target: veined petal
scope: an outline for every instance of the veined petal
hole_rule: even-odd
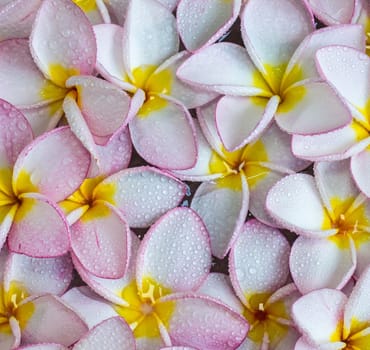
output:
[[[192,119],[188,111],[182,104],[167,99],[163,96],[159,97],[154,97],[145,102],[137,117],[132,120],[129,125],[133,144],[137,152],[148,162],[160,168],[175,170],[181,170],[190,168],[196,163],[196,154],[195,133]]]
[[[70,88],[75,87],[78,92],[78,104],[92,134],[99,136],[108,136],[112,134],[125,124],[125,120],[127,116],[130,104],[130,97],[124,91],[112,84],[104,80],[90,76],[78,76],[69,78],[65,85]]]
[[[41,195],[34,193],[22,194],[22,202],[17,210],[9,233],[8,242],[9,249],[14,252],[20,253],[35,257],[56,257],[64,254],[70,249],[69,230],[67,222],[63,214],[57,205]]]
[[[19,306],[17,310],[19,317],[30,316],[26,314],[30,308],[28,304],[32,304],[33,311],[30,317],[21,329],[22,329],[22,340],[28,343],[58,343],[62,345],[69,346],[71,345],[81,338],[81,336],[87,332],[87,326],[73,311],[64,304],[60,298],[52,295],[43,295]],[[42,327],[40,327],[40,320],[42,320]]]
[[[61,127],[43,135],[36,139],[28,146],[20,154],[14,167],[13,180],[13,184],[14,192],[18,195],[29,192],[38,192],[45,195],[50,199],[55,201],[59,201],[64,199],[74,192],[80,185],[86,176],[90,162],[90,156],[86,150],[68,127]]]
[[[33,26],[30,42],[31,52],[37,65],[47,78],[59,86],[64,87],[66,81],[70,76],[82,74],[92,74],[96,61],[96,43],[92,27],[88,19],[84,14],[82,10],[71,1],[65,0],[60,0],[56,3],[51,0],[45,0],[41,6]]]
[[[105,202],[95,204],[87,210],[79,220],[71,226],[71,246],[74,253],[86,270],[98,276],[104,278],[119,278],[123,276],[127,268],[130,248],[130,234],[129,227],[122,216],[115,207]]]
[[[241,6],[241,0],[235,0],[231,1],[215,0],[198,1],[196,0],[183,0],[179,2],[176,13],[177,17],[177,24],[180,36],[187,50],[194,51],[213,43],[229,30],[239,14]],[[202,20],[199,20],[199,13],[202,17]]]
[[[366,174],[370,168],[370,150],[369,146],[363,150],[356,155],[352,156],[350,166],[353,177],[359,189],[368,197],[370,197],[370,182]]]
[[[205,48],[194,54],[181,65],[177,72],[178,77],[189,84],[196,85],[205,89],[223,94],[242,96],[264,96],[268,97],[272,95],[270,90],[267,84],[250,59],[245,49],[241,46],[231,43],[224,42],[222,43],[217,43]]]
[[[175,16],[169,10],[155,0],[137,0],[131,1],[128,7],[124,26],[123,43],[123,49],[125,68],[132,79],[134,76],[134,70],[138,68],[158,67],[163,61],[177,52],[179,45],[179,38],[177,33]]]
[[[327,289],[323,289],[314,291],[300,298],[293,306],[293,316],[299,329],[306,338],[308,339],[314,344],[320,345],[341,340],[341,323],[343,319],[344,308],[348,298],[340,291]],[[310,309],[310,313],[306,311]]]
[[[95,188],[94,193],[95,197],[109,202],[121,210],[129,225],[135,227],[146,227],[150,225],[168,210],[179,205],[185,194],[186,190],[185,185],[177,179],[166,173],[151,167],[145,166],[133,168],[123,170],[107,178],[103,181]]]
[[[243,174],[234,174],[212,181],[202,183],[196,191],[192,200],[191,206],[203,220],[210,235],[212,251],[213,255],[219,258],[224,258],[228,252],[247,216],[249,200],[249,191],[246,179]]]
[[[173,292],[196,290],[208,275],[211,265],[211,254],[208,233],[202,221],[196,213],[188,208],[175,208],[164,215],[151,227],[145,236],[138,253],[137,268],[136,272],[138,287],[142,294],[150,290],[152,286],[156,287],[158,285],[163,288],[163,294],[158,295],[160,296]]]
[[[324,288],[342,289],[353,275],[356,265],[356,253],[352,239],[347,237],[337,238],[342,240],[341,241],[328,238],[314,238],[298,237],[292,247],[290,258],[290,270],[294,281],[301,293],[307,293],[311,291]]]
[[[174,345],[183,345],[198,348],[204,350],[231,350],[236,348],[242,341],[245,337],[248,330],[248,324],[242,317],[221,303],[217,303],[212,299],[206,296],[179,293],[166,296],[158,301],[158,308],[165,309],[172,306],[174,310],[172,314],[165,318],[160,319],[166,327]]]
[[[355,7],[356,0],[308,0],[308,3],[316,16],[325,24],[330,25],[341,23],[350,23],[354,15]]]
[[[249,296],[262,293],[271,293],[283,286],[287,279],[289,272],[288,258],[289,260],[290,247],[288,242],[280,231],[267,226],[255,220],[249,220],[244,226],[231,249],[230,260],[230,277],[234,288],[238,296],[245,305],[249,305]],[[258,265],[255,261],[259,261]]]

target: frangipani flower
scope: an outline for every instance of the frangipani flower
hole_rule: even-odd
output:
[[[369,296],[370,284],[370,270],[368,267],[359,278],[349,297],[340,291],[328,289],[315,290],[302,297],[293,305],[292,312],[297,326],[304,336],[298,341],[294,349],[297,350],[341,349],[356,350],[368,350],[370,347],[370,331],[369,327],[370,321]]]
[[[180,204],[186,192],[186,186],[175,178],[154,168],[148,167],[137,167],[120,171],[105,178],[101,176],[86,179],[77,191],[59,204],[63,209],[71,226],[71,249],[84,268],[97,276],[107,278],[119,278],[123,276],[126,270],[130,254],[130,234],[129,227],[148,227],[164,213]]]
[[[189,170],[174,173],[184,179],[192,181],[203,181],[196,191],[192,200],[191,207],[201,216],[210,234],[213,254],[221,259],[226,255],[230,248],[246,218],[249,209],[255,217],[264,222],[275,224],[265,209],[265,197],[270,187],[287,174],[291,174],[304,169],[309,163],[298,159],[292,155],[290,148],[291,137],[282,131],[274,124],[267,128],[260,138],[238,150],[233,152],[226,151],[217,133],[215,122],[213,117],[217,101],[198,109],[198,118],[207,141],[203,137],[200,130],[198,143],[199,151],[198,161],[195,167]]]
[[[77,341],[86,332],[87,327],[83,321],[55,295],[45,293],[61,294],[66,290],[72,279],[72,264],[69,257],[47,258],[32,258],[19,254],[10,254],[3,248],[0,253],[0,349],[5,350],[15,349],[20,343],[55,342],[68,346]]]
[[[315,177],[304,174],[290,175],[278,182],[270,191],[267,197],[266,204],[267,208],[273,217],[282,225],[300,235],[293,244],[290,259],[290,267],[292,276],[299,290],[303,293],[322,288],[343,288],[354,273],[357,277],[369,265],[370,261],[369,249],[370,245],[370,201],[357,187],[352,178],[348,160],[334,162],[316,162],[314,169]]]
[[[132,253],[129,269],[123,279],[101,279],[90,274],[77,264],[75,264],[82,278],[98,293],[111,302],[110,306],[83,290],[74,288],[62,297],[84,318],[92,322],[113,314],[119,315],[127,321],[133,330],[138,350],[147,349],[153,350],[172,345],[193,347],[204,350],[234,350],[244,338],[248,329],[247,323],[236,313],[226,306],[209,297],[194,292],[207,277],[211,264],[211,254],[207,232],[201,220],[190,208],[177,208],[168,212],[157,221],[146,234],[138,250],[139,240],[133,236]]]
[[[8,247],[13,251],[37,257],[49,257],[62,255],[68,251],[70,246],[69,230],[65,217],[56,203],[66,198],[78,188],[86,176],[90,163],[90,156],[68,127],[61,127],[43,135],[31,142],[33,137],[31,128],[22,114],[12,106],[4,101],[0,101],[0,243],[2,247],[8,235]]]
[[[247,49],[233,43],[218,43],[205,48],[196,53],[181,65],[177,72],[178,76],[188,83],[227,95],[219,100],[215,114],[217,130],[226,149],[230,151],[239,149],[256,138],[269,123],[274,116],[279,127],[291,134],[316,134],[335,129],[349,123],[351,119],[350,113],[334,91],[327,83],[322,81],[314,65],[314,54],[321,47],[334,44],[341,44],[364,50],[364,36],[361,26],[340,26],[324,29],[310,34],[313,29],[312,18],[303,1],[290,0],[262,1],[249,0],[246,4],[241,16],[243,41]]]
[[[177,79],[175,73],[179,65],[190,55],[186,52],[178,53],[179,39],[176,28],[176,20],[172,13],[155,0],[136,0],[129,3],[124,28],[114,25],[99,25],[94,27],[98,45],[97,68],[102,76],[125,90],[142,96],[141,107],[136,116],[129,123],[132,140],[136,150],[146,161],[161,168],[172,169],[185,169],[193,166],[196,160],[196,152],[195,133],[192,118],[187,108],[193,108],[209,101],[215,94],[205,93],[191,88]]]

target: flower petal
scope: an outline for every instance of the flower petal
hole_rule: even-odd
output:
[[[86,74],[88,75],[92,73],[96,62],[96,43],[92,27],[88,19],[80,8],[70,1],[66,0],[60,0],[57,2],[50,0],[44,0],[39,10],[34,23],[30,40],[31,52],[36,63],[45,76],[59,86],[63,87],[67,78],[73,75]]]
[[[134,69],[141,67],[157,67],[166,59],[174,54],[178,51],[179,40],[176,28],[176,22],[175,18],[171,12],[155,0],[137,0],[130,2],[127,12],[124,27],[123,45],[124,61],[127,72],[133,76]]]
[[[160,168],[179,170],[190,168],[195,164],[196,158],[196,154],[195,133],[192,119],[187,109],[181,104],[160,97],[156,97],[146,102],[136,118],[129,123],[132,140],[136,150],[146,161]]]
[[[115,317],[106,320],[101,323],[90,330],[88,334],[77,343],[73,347],[74,350],[79,350],[94,349],[98,348],[103,349],[107,347],[112,350],[135,350],[136,348],[135,340],[131,330],[125,321],[120,317]]]
[[[174,208],[160,218],[149,230],[145,236],[138,253],[137,268],[136,276],[139,290],[143,290],[144,287],[153,280],[165,289],[169,289],[171,292],[188,291],[198,288],[207,276],[211,266],[211,254],[208,234],[203,223],[195,212],[188,208]]]
[[[123,276],[126,270],[128,262],[130,247],[130,234],[129,227],[122,215],[116,208],[105,202],[100,202],[89,208],[79,220],[71,226],[71,246],[74,253],[86,270],[98,276],[104,278],[119,278]]]
[[[313,345],[312,345],[307,342],[306,341],[304,337],[300,337],[302,338],[299,338],[294,348],[294,350],[317,350],[317,347]]]
[[[23,150],[19,156],[14,167],[13,182],[14,192],[19,195],[23,193],[32,192],[38,192],[46,196],[53,201],[59,201],[64,199],[74,192],[80,185],[86,176],[90,162],[90,157],[87,151],[76,138],[68,127],[61,127],[43,135],[38,138]]]
[[[352,156],[350,166],[353,177],[359,189],[368,197],[370,197],[370,181],[366,175],[370,168],[370,149],[367,147],[362,151]]]
[[[323,288],[331,288],[340,289],[344,287],[353,274],[356,266],[356,254],[352,240],[350,239],[346,242],[342,241],[345,247],[338,247],[337,242],[331,239],[323,238],[313,238],[299,237],[293,244],[290,257],[290,268],[293,279],[301,293],[307,293],[311,291]],[[342,240],[348,240],[345,236]]]
[[[183,0],[179,2],[176,14],[177,16],[177,24],[180,36],[187,50],[192,51],[197,50],[206,45],[211,44],[221,37],[225,33],[226,33],[235,21],[239,13],[241,5],[241,1],[239,0],[232,1],[212,0],[201,1],[193,0]],[[199,20],[199,13],[202,16],[202,20]]]
[[[341,23],[350,23],[352,18],[354,14],[356,0],[308,0],[308,3],[316,16],[325,24],[330,25]]]
[[[321,345],[335,341],[340,341],[340,324],[343,318],[344,308],[347,301],[347,297],[342,292],[328,289],[314,291],[300,298],[293,306],[292,313],[297,325],[302,334],[314,344]]]
[[[68,350],[67,348],[62,345],[49,343],[50,344],[38,344],[30,345],[19,348],[17,349],[22,350]]]
[[[203,220],[210,235],[212,251],[213,255],[222,259],[228,252],[247,216],[249,201],[249,191],[245,176],[241,175],[228,175],[230,176],[213,181],[202,183],[196,191],[192,200],[191,206]]]
[[[168,210],[179,205],[185,195],[186,189],[184,184],[175,178],[166,173],[152,167],[144,166],[123,170],[107,178],[97,186],[94,193],[100,198],[109,202],[121,210],[129,225],[135,227],[146,227],[150,225]]]
[[[18,309],[19,314],[27,313],[27,311],[31,308],[27,305],[31,304],[33,311],[31,316],[22,329],[22,340],[26,343],[58,343],[62,345],[69,346],[79,340],[83,334],[87,332],[87,327],[83,321],[69,308],[64,304],[60,298],[52,295],[42,295],[44,296],[37,297],[28,303],[20,305]],[[42,327],[40,327],[40,320],[42,320]]]
[[[161,320],[168,325],[167,329],[174,345],[180,345],[195,347],[204,350],[228,350],[235,349],[242,341],[245,337],[248,329],[248,324],[241,316],[222,304],[216,302],[210,298],[205,296],[186,294],[171,294],[163,298],[158,303],[160,308],[165,309],[174,305],[174,310],[169,319]]]
[[[232,247],[230,255],[230,278],[237,295],[241,299],[244,304],[248,305],[248,299],[252,294],[265,293],[271,293],[283,286],[287,279],[289,272],[288,258],[289,260],[290,247],[288,242],[282,234],[278,230],[267,226],[255,220],[249,220],[244,226],[237,239]]]

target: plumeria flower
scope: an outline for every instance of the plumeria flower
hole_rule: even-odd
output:
[[[351,123],[345,127],[332,132],[314,136],[294,136],[292,143],[293,152],[300,157],[313,160],[336,160],[351,157],[351,161],[350,165],[353,176],[360,189],[368,196],[370,196],[370,183],[367,174],[370,168],[370,155],[368,147],[370,143],[370,88],[369,84],[370,74],[370,58],[361,52],[347,47],[339,46],[335,46],[321,49],[317,53],[317,63],[323,77],[342,95],[353,115],[353,119]],[[340,63],[335,59],[341,57]]]
[[[129,124],[132,140],[136,150],[146,161],[161,168],[172,169],[185,169],[193,166],[196,160],[196,152],[195,133],[192,118],[187,108],[193,108],[207,102],[216,95],[212,93],[203,93],[198,89],[191,88],[177,79],[175,73],[178,66],[190,55],[186,52],[178,53],[179,39],[176,27],[176,19],[171,12],[155,0],[136,0],[129,3],[126,19],[123,28],[115,25],[99,25],[94,27],[98,46],[97,69],[102,76],[132,94],[142,97],[141,105],[136,117],[132,118]]]
[[[188,83],[227,95],[219,100],[215,114],[217,129],[225,148],[230,151],[238,150],[255,139],[266,127],[274,116],[279,127],[291,134],[317,134],[344,126],[350,122],[351,116],[345,105],[330,86],[320,78],[314,64],[314,54],[320,48],[328,45],[341,44],[364,50],[364,36],[361,26],[339,26],[320,30],[312,33],[313,29],[312,18],[303,1],[290,0],[262,1],[251,0],[247,2],[241,15],[243,39],[246,49],[236,44],[227,42],[217,43],[197,52],[181,65],[177,72],[178,76]],[[325,108],[325,114],[320,113]]]
[[[226,255],[230,248],[246,218],[249,209],[260,221],[274,225],[274,222],[265,209],[265,197],[270,187],[287,174],[302,170],[310,164],[308,162],[300,160],[293,156],[290,149],[291,137],[282,131],[274,124],[267,128],[260,138],[238,150],[233,152],[228,152],[223,146],[218,134],[213,116],[217,105],[217,101],[198,109],[198,117],[206,140],[199,130],[199,151],[198,161],[195,167],[189,170],[174,173],[185,180],[204,182],[196,190],[190,206],[202,217],[210,234],[213,255],[222,259]]]
[[[334,162],[319,162],[315,164],[314,171],[315,177],[305,174],[290,175],[278,182],[270,191],[267,197],[266,204],[267,208],[273,217],[282,225],[300,235],[293,245],[290,260],[290,267],[292,276],[298,288],[303,293],[322,288],[335,288],[342,289],[354,273],[357,278],[370,262],[369,248],[370,244],[370,201],[356,186],[351,174],[348,160]]]
[[[70,232],[65,217],[56,203],[66,198],[78,188],[86,176],[90,163],[90,156],[73,134],[68,127],[61,127],[43,135],[31,142],[33,137],[31,128],[22,114],[16,109],[5,101],[1,101],[0,110],[0,245],[3,245],[7,237],[10,250],[37,257],[49,257],[62,255],[68,251],[70,246]]]
[[[233,0],[229,1],[217,0],[207,0],[203,1],[191,0],[181,0],[178,5],[176,13],[178,31],[186,49],[193,52],[205,46],[213,43],[224,36],[231,27],[238,17],[241,7],[241,0]]]
[[[293,305],[292,312],[297,326],[303,335],[294,348],[296,350],[342,349],[355,350],[365,350],[369,349],[370,339],[369,331],[370,315],[369,305],[370,275],[370,270],[368,267],[360,277],[348,298],[342,291],[328,289],[324,289],[313,291],[302,297]]]
[[[5,350],[15,349],[21,343],[56,342],[68,346],[77,341],[87,331],[87,326],[57,295],[61,295],[66,290],[72,279],[72,264],[70,258],[65,256],[56,258],[31,258],[21,254],[9,253],[4,247],[0,252],[0,349]]]
[[[76,263],[76,267],[82,278],[99,294],[110,302],[104,302],[84,289],[74,288],[62,297],[91,325],[105,317],[111,317],[112,313],[123,317],[133,330],[138,350],[147,349],[153,350],[168,346],[186,346],[204,350],[223,350],[234,349],[243,341],[249,326],[236,312],[212,298],[195,292],[208,275],[211,264],[211,256],[208,234],[200,218],[190,208],[176,208],[166,213],[150,228],[140,245],[138,239],[133,236],[132,255],[129,269],[122,279],[102,279],[90,274]]]

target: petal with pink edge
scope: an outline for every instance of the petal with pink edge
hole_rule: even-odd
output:
[[[92,74],[96,61],[96,42],[92,26],[82,10],[72,2],[67,0],[60,0],[57,2],[50,0],[45,0],[39,10],[34,23],[30,40],[31,53],[36,63],[45,76],[59,86],[64,87],[66,81],[70,76],[82,74]]]
[[[130,247],[130,239],[129,227],[122,216],[116,208],[105,202],[96,203],[96,204],[89,208],[79,220],[71,226],[71,246],[74,253],[86,270],[98,276],[104,278],[119,278],[123,276],[126,270],[128,262]]]
[[[73,350],[79,350],[94,349],[99,348],[101,349],[108,348],[111,350],[135,350],[136,348],[135,339],[130,328],[124,320],[120,317],[115,317],[106,320],[96,326],[87,333],[79,342],[74,345]]]
[[[340,289],[344,287],[355,271],[356,263],[356,253],[352,239],[344,237],[340,241],[329,238],[313,238],[299,237],[293,244],[290,257],[290,269],[293,279],[301,293],[307,293],[311,291],[323,288],[331,288]],[[339,241],[342,245],[342,247],[337,246]]]
[[[14,167],[13,182],[14,191],[18,195],[29,192],[38,192],[45,195],[50,199],[54,201],[59,201],[64,199],[74,192],[81,184],[87,173],[90,163],[90,157],[87,151],[71,131],[69,127],[61,127],[45,134],[39,137],[21,152]]]
[[[278,108],[276,115],[276,121],[281,128],[289,133],[306,135],[323,133],[340,128],[350,123],[352,116],[350,111],[344,102],[333,89],[326,82],[314,81],[302,83],[294,85],[284,92],[284,96]],[[321,112],[325,109],[325,113]]]
[[[330,25],[342,23],[350,23],[355,11],[355,4],[356,0],[308,0],[308,3],[316,16],[324,23]]]
[[[19,107],[26,107],[38,105],[62,99],[65,94],[65,90],[46,80],[35,64],[30,53],[29,48],[28,40],[24,39],[15,39],[13,40],[7,40],[0,43],[0,75],[1,79],[0,92],[0,97]]]
[[[199,217],[195,212],[188,208],[176,208],[168,212],[159,219],[149,230],[145,236],[138,253],[137,268],[136,276],[139,290],[149,287],[153,281],[171,292],[187,291],[192,290],[200,286],[208,274],[211,266],[211,254],[208,233],[203,223]]]
[[[130,97],[124,91],[112,84],[104,80],[90,76],[76,76],[69,78],[65,85],[70,88],[75,87],[78,93],[78,104],[91,133],[97,136],[108,136],[112,134],[125,124],[125,120],[127,116],[130,104]]]
[[[186,188],[184,184],[175,178],[168,174],[152,167],[144,166],[123,170],[107,178],[98,185],[94,191],[96,197],[107,201],[121,210],[129,225],[133,227],[146,227],[150,225],[163,214],[170,209],[179,205],[185,194]]]
[[[225,148],[229,151],[233,151],[240,148],[253,141],[264,131],[271,122],[277,110],[279,100],[275,95],[271,99],[260,97],[247,97],[225,96],[217,103],[216,118],[217,128]]]
[[[191,116],[187,109],[182,105],[176,102],[160,97],[155,97],[144,104],[137,117],[132,120],[129,125],[131,134],[132,141],[137,152],[148,162],[160,168],[178,170],[182,170],[194,166],[196,159],[196,155],[195,132]]]
[[[215,0],[198,1],[196,0],[183,0],[179,2],[176,13],[178,30],[185,47],[190,51],[195,51],[206,45],[212,44],[214,42],[227,32],[234,22],[239,14],[241,6],[241,0],[235,0],[231,1]],[[203,18],[199,21],[199,15]]]
[[[370,168],[370,150],[369,146],[356,155],[352,156],[350,165],[352,174],[355,181],[359,189],[368,197],[370,197],[370,182],[367,176],[368,172]]]
[[[255,220],[249,220],[244,226],[237,239],[232,247],[230,255],[230,278],[237,295],[248,306],[248,299],[250,295],[260,293],[270,293],[283,286],[287,279],[289,272],[289,266],[288,264],[290,249],[289,243],[279,230],[267,226]]]
[[[154,69],[158,66],[166,59],[174,54],[178,51],[179,44],[179,40],[176,27],[176,21],[174,15],[156,0],[136,0],[129,3],[124,26],[123,43],[123,47],[124,61],[126,69],[132,79],[135,75],[135,69]]]
[[[212,251],[213,255],[221,259],[225,257],[237,235],[245,220],[247,215],[249,202],[249,191],[247,182],[245,176],[237,174],[238,175],[231,175],[212,181],[202,183],[196,191],[192,200],[191,206],[203,220],[210,235]]]
[[[348,298],[341,291],[327,289],[314,291],[302,297],[293,305],[292,312],[293,317],[301,333],[314,344],[318,345],[338,341],[340,341],[341,333],[340,335],[341,328],[340,326],[343,318],[344,308]]]
[[[73,267],[72,262],[69,256],[63,256],[55,258],[35,258],[13,253],[9,255],[4,282],[5,285],[9,285],[13,281],[22,281],[22,283],[30,295],[40,294],[44,293],[59,294],[64,293],[69,286],[72,279],[72,273]]]
[[[370,87],[368,83],[370,75],[370,58],[365,54],[348,47],[336,46],[321,49],[317,52],[316,57],[319,70],[324,79],[326,79],[341,95],[364,115],[364,119],[369,118],[369,112],[365,110],[368,105],[370,93]],[[341,59],[339,63],[336,59],[339,55]]]
[[[221,303],[217,303],[210,297],[191,294],[179,294],[181,293],[167,296],[158,301],[158,310],[173,308],[173,313],[169,315],[164,314],[161,320],[166,326],[173,345],[180,345],[193,347],[204,350],[231,350],[237,348],[245,337],[248,330],[248,324],[242,317]]]
[[[224,42],[215,44],[205,48],[194,54],[179,67],[177,74],[180,79],[190,84],[198,86],[208,90],[217,92],[223,94],[242,96],[259,95],[268,97],[272,95],[265,81],[250,59],[245,49],[241,46],[231,43]]]
[[[246,5],[241,15],[241,28],[244,43],[253,61],[269,83],[272,88],[276,88],[293,53],[300,43],[314,28],[312,15],[310,13],[304,2],[292,0],[281,0],[272,2],[268,0],[250,0]]]
[[[22,326],[22,340],[26,343],[57,343],[66,346],[70,346],[82,337],[88,330],[86,324],[79,318],[77,314],[68,307],[65,304],[60,298],[52,295],[44,295],[35,298],[31,301],[21,304],[17,310],[18,313],[27,312],[30,308],[30,303],[33,310],[32,314],[28,321]],[[40,321],[42,321],[42,327],[40,327]]]
[[[33,135],[31,127],[22,113],[6,101],[0,99],[0,169],[8,168],[12,168],[19,154],[25,146],[33,140]]]
[[[21,203],[17,210],[9,233],[8,242],[8,246],[11,251],[35,257],[55,257],[63,255],[68,251],[70,247],[69,229],[65,217],[57,205],[41,195],[34,193],[22,194]]]

